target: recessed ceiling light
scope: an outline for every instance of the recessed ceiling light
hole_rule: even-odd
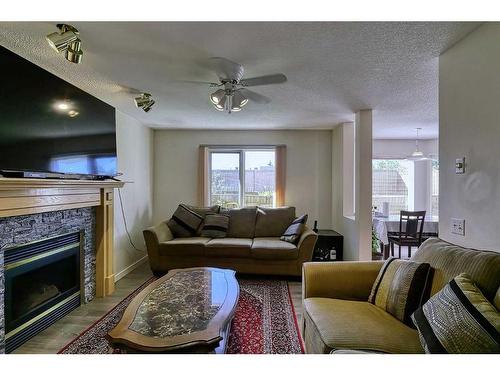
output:
[[[72,110],[68,111],[68,113],[69,117],[73,117],[71,118],[78,116],[79,114],[79,112],[74,110]]]

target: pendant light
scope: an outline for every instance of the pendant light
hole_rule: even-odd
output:
[[[412,153],[411,155],[406,158],[407,160],[418,161],[423,160],[427,160],[428,158],[424,156],[424,154],[419,148],[419,131],[422,129],[420,128],[416,128],[416,132],[415,149]]]

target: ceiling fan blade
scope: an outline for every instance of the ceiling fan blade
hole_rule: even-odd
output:
[[[220,79],[222,80],[227,79],[234,80],[238,82],[240,81],[244,73],[244,69],[242,65],[225,58],[221,57],[211,57],[210,60],[211,65]]]
[[[260,104],[266,104],[271,102],[271,99],[265,96],[244,88],[238,90],[244,95],[244,96],[248,98],[248,99]]]
[[[279,73],[281,74],[275,74],[257,77],[252,78],[242,79],[240,82],[240,84],[247,87],[254,86],[274,84],[278,84],[283,83],[287,81],[287,77],[283,74]]]
[[[173,81],[169,81],[172,83],[180,83],[197,84],[208,85],[211,87],[215,87],[221,85],[220,83],[217,83],[205,81],[187,80],[175,80]]]

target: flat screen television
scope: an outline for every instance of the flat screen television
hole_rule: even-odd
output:
[[[0,173],[4,176],[83,178],[101,179],[117,175],[115,108],[109,105],[1,46],[0,47]],[[67,63],[63,58],[61,64]]]

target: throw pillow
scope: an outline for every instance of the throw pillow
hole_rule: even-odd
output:
[[[218,214],[220,211],[220,207],[219,205],[215,205],[206,207],[199,206],[195,206],[184,204],[187,208],[203,217],[203,220],[207,214]],[[196,233],[196,236],[201,236],[201,230],[203,226],[204,225],[200,225]]]
[[[174,237],[191,237],[195,235],[198,228],[203,220],[203,217],[187,207],[186,205],[180,204],[174,213],[172,217],[167,223],[167,225],[171,231]]]
[[[418,330],[421,343],[427,353],[452,353],[456,354],[469,353],[500,353],[500,313],[486,298],[467,274],[462,273],[447,284],[411,316]]]
[[[385,262],[378,275],[373,286],[368,301],[384,310],[406,324],[412,326],[411,314],[422,305],[429,291],[431,269],[429,264],[410,261],[391,257]]]
[[[282,240],[291,243],[296,244],[299,240],[301,236],[305,229],[305,225],[309,216],[306,214],[295,219],[291,224],[285,231],[280,238]]]
[[[207,214],[205,217],[204,222],[201,229],[201,236],[203,237],[218,238],[222,238],[226,237],[229,226],[229,218],[227,215],[219,214]]]

